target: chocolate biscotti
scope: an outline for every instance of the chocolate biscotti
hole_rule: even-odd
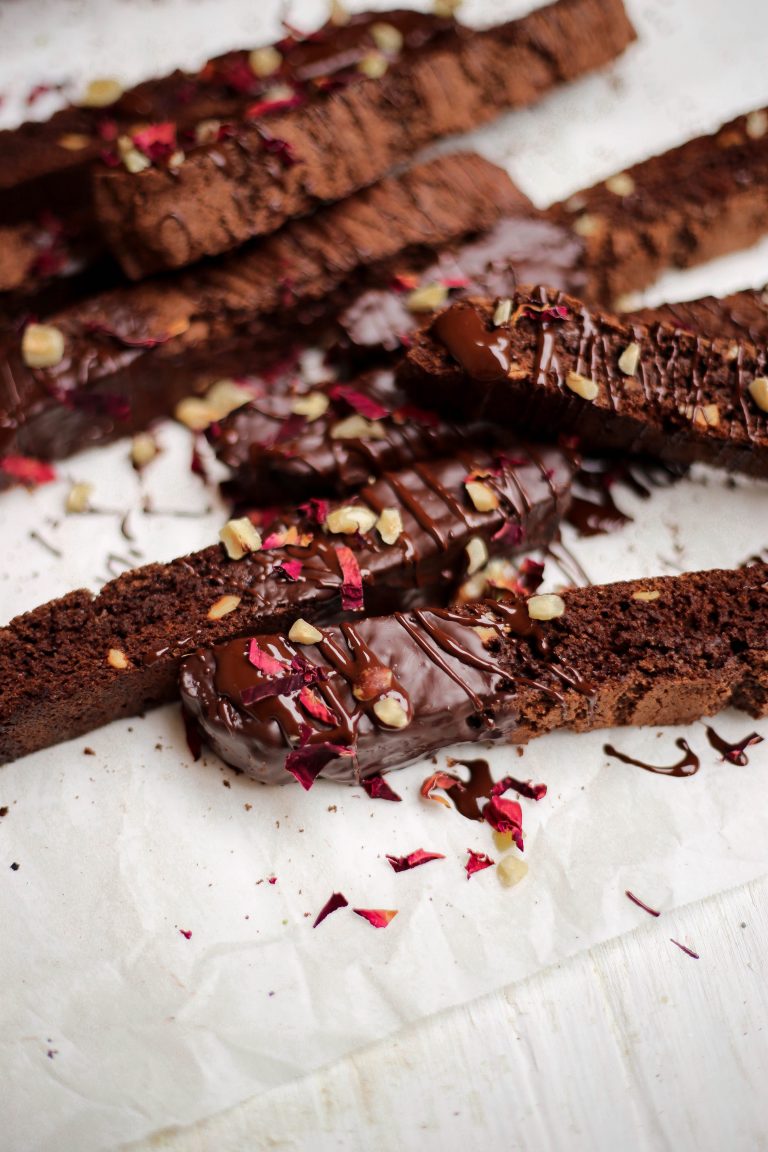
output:
[[[733,705],[756,717],[768,715],[768,564],[734,571],[710,571],[568,590],[562,594],[412,611],[286,635],[249,635],[195,652],[181,661],[180,682],[183,705],[205,741],[229,763],[263,782],[285,783],[297,778],[308,788],[316,776],[352,781],[397,768],[456,742],[498,740],[522,743],[556,728],[586,731],[613,726],[683,724]]]
[[[610,306],[621,294],[648,286],[666,268],[685,268],[749,246],[768,232],[768,205],[764,194],[768,176],[768,109],[759,109],[723,125],[715,134],[698,137],[662,154],[639,163],[550,209],[551,218],[575,230],[586,241],[588,265],[599,286],[595,298]]]
[[[336,201],[377,180],[419,148],[440,137],[472,129],[508,108],[529,105],[554,86],[612,61],[635,37],[621,0],[557,0],[521,19],[477,32],[456,24],[438,39],[406,53],[403,35],[387,33],[376,52],[362,61],[363,79],[358,83],[330,87],[325,100],[306,103],[289,82],[283,110],[251,124],[240,122],[230,136],[206,145],[162,151],[152,163],[102,169],[96,173],[94,193],[97,214],[106,239],[128,275],[135,279],[162,269],[175,268],[230,249],[326,202]]]
[[[49,318],[42,334],[43,354],[30,357],[24,346],[28,331],[10,342],[0,363],[0,455],[12,453],[48,459],[64,457],[80,447],[134,431],[156,417],[169,414],[181,398],[226,375],[241,376],[248,368],[255,350],[295,345],[319,318],[331,316],[368,283],[390,282],[395,256],[408,266],[431,263],[442,245],[493,226],[504,213],[523,217],[534,210],[504,172],[475,154],[457,153],[427,162],[302,221],[296,221],[272,237],[194,271],[101,294]]]
[[[689,301],[670,303],[632,311],[623,315],[626,320],[647,325],[661,323],[703,335],[714,335],[748,341],[758,346],[764,346],[768,341],[768,290],[764,288],[743,290],[724,297],[707,296]]]
[[[768,475],[768,372],[765,349],[727,339],[709,339],[659,324],[648,327],[624,321],[551,289],[522,289],[509,299],[458,302],[436,316],[416,338],[400,369],[400,381],[416,403],[502,424],[549,438],[560,433],[575,437],[584,450],[632,452],[680,463],[699,461],[760,476]]]
[[[17,618],[0,631],[0,764],[168,700],[176,694],[176,674],[180,657],[197,647],[259,630],[287,630],[297,618],[328,621],[363,610],[381,612],[428,603],[445,603],[465,576],[481,568],[490,554],[538,546],[551,538],[568,504],[573,466],[571,458],[554,448],[531,449],[516,444],[513,457],[498,458],[478,450],[383,476],[346,505],[314,506],[307,514],[260,537],[249,521],[232,522],[224,532],[226,551],[218,545],[166,564],[152,564],[120,575],[95,596],[80,590]]]

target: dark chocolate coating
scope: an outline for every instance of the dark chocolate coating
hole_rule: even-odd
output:
[[[255,631],[289,629],[296,617],[328,621],[344,616],[342,564],[338,546],[349,548],[361,573],[365,611],[384,612],[419,604],[447,602],[467,571],[469,541],[480,537],[491,554],[535,547],[550,540],[569,501],[572,461],[555,448],[530,449],[518,444],[512,460],[499,461],[480,450],[386,475],[361,491],[356,500],[376,512],[389,508],[399,509],[404,530],[393,544],[384,544],[376,529],[355,536],[328,533],[304,522],[300,530],[314,533],[304,544],[271,547],[231,561],[219,545],[165,564],[152,564],[128,572],[107,584],[95,598],[81,590],[17,618],[0,631],[0,763],[174,698],[179,658],[194,648]],[[476,469],[492,472],[483,482],[498,495],[498,508],[478,513],[464,488],[467,474]],[[229,614],[211,620],[208,612],[225,596],[237,598]],[[111,648],[124,654],[126,667],[117,669],[107,661]],[[294,580],[280,567],[288,559],[301,562]]]
[[[500,739],[520,743],[558,727],[584,731],[610,726],[687,723],[732,704],[757,716],[768,714],[768,600],[765,594],[768,566],[760,563],[744,570],[704,572],[564,591],[565,613],[546,623],[531,622],[524,601],[488,602],[451,609],[424,609],[322,629],[323,639],[315,645],[295,645],[284,635],[261,635],[255,641],[260,650],[287,664],[298,654],[324,674],[311,688],[335,716],[317,719],[294,691],[243,703],[243,692],[257,688],[268,691],[270,678],[250,663],[248,639],[239,639],[188,655],[180,667],[181,700],[206,742],[230,764],[267,783],[287,783],[294,778],[285,765],[289,750],[331,744],[352,750],[354,756],[333,756],[321,772],[323,777],[352,781],[404,765],[458,741]],[[395,728],[378,717],[373,706],[385,697],[396,701],[408,722]],[[653,601],[634,599],[636,593],[659,593]]]
[[[116,167],[97,171],[94,192],[97,215],[112,251],[132,278],[189,264],[279,228],[286,220],[369,185],[432,140],[477,127],[506,108],[528,106],[553,87],[612,61],[635,37],[621,0],[558,0],[523,17],[479,32],[456,25],[418,50],[393,57],[384,76],[333,90],[322,103],[309,103],[271,116],[268,122],[239,126],[234,137],[191,152],[177,169],[155,166],[135,174]]]
[[[516,430],[550,437],[556,433],[577,437],[580,449],[631,453],[683,464],[699,461],[760,476],[768,475],[768,414],[760,409],[748,390],[753,379],[766,375],[766,350],[728,339],[709,339],[658,324],[648,327],[622,321],[552,289],[523,287],[512,299],[513,320],[494,326],[494,301],[458,302],[437,316],[415,340],[401,368],[400,381],[417,404],[438,406],[444,411],[493,420]],[[638,345],[639,361],[635,374],[627,376],[618,362],[630,344]],[[585,386],[598,389],[594,399],[584,398],[577,390]],[[564,308],[565,319],[535,309]]]

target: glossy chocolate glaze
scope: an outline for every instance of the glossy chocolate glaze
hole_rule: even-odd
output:
[[[267,695],[249,704],[253,692],[268,693],[274,678],[253,665],[247,638],[198,651],[184,659],[179,676],[183,703],[206,741],[228,762],[265,782],[282,783],[293,778],[284,765],[289,750],[333,745],[355,753],[331,758],[321,775],[350,781],[399,767],[456,741],[502,739],[522,742],[551,729],[565,727],[581,731],[621,724],[683,723],[732,703],[757,715],[768,713],[768,668],[765,651],[765,589],[768,567],[760,565],[737,572],[696,573],[564,592],[565,613],[545,624],[531,621],[525,601],[482,602],[449,609],[424,609],[323,629],[319,643],[300,647],[281,635],[261,635],[252,643],[287,667],[298,657],[311,665],[313,690],[329,710],[321,720],[296,693]],[[390,695],[408,723],[396,728],[379,716],[374,705]],[[683,761],[663,771],[683,774],[695,765],[687,751]],[[638,600],[634,593],[659,592],[656,601]],[[374,680],[378,696],[368,689]]]
[[[415,340],[400,371],[400,381],[417,403],[434,405],[443,411],[487,418],[538,435],[564,434],[576,437],[583,450],[628,452],[683,464],[698,460],[755,475],[768,475],[768,417],[747,392],[752,379],[766,374],[766,352],[745,342],[706,338],[661,325],[628,324],[551,288],[521,288],[512,298],[513,321],[494,326],[495,301],[461,301],[439,314]],[[619,359],[631,343],[638,346],[639,365],[631,377],[619,369]],[[579,395],[572,385],[598,386],[594,400]]]

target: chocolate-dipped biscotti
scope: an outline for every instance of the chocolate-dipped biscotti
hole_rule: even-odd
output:
[[[296,777],[308,788],[316,776],[353,781],[402,766],[456,742],[500,740],[522,743],[556,728],[584,731],[620,725],[682,724],[732,705],[757,717],[768,715],[768,565],[758,564],[738,571],[712,571],[567,590],[560,596],[544,595],[442,609],[429,608],[309,630],[298,624],[290,634],[247,636],[195,652],[181,661],[180,682],[183,705],[206,742],[227,762],[263,782],[286,783]]]
[[[327,621],[362,610],[380,612],[428,603],[446,603],[464,577],[478,570],[491,554],[535,547],[551,539],[568,504],[573,466],[571,458],[554,448],[529,449],[519,443],[511,456],[499,459],[481,450],[460,452],[451,460],[428,462],[385,476],[365,488],[348,505],[316,506],[304,517],[260,537],[249,521],[233,521],[222,533],[226,548],[218,545],[166,564],[151,564],[124,574],[107,584],[96,597],[82,589],[21,616],[0,631],[0,764],[173,698],[179,659],[192,649],[256,631],[288,630],[296,618]]]
[[[400,381],[416,403],[473,418],[482,418],[549,438],[559,434],[574,436],[583,450],[632,452],[683,464],[699,461],[760,476],[768,475],[768,373],[765,349],[727,339],[709,339],[659,324],[648,327],[622,320],[549,288],[524,289],[508,299],[458,302],[436,316],[416,338],[400,369]]]
[[[107,241],[129,276],[137,278],[159,270],[179,267],[230,249],[326,202],[336,201],[377,180],[419,148],[440,137],[471,129],[497,116],[503,109],[531,104],[551,88],[612,61],[635,37],[621,0],[558,0],[520,19],[478,32],[455,23],[410,48],[408,35],[383,14],[371,29],[372,49],[351,68],[359,82],[326,85],[323,99],[306,97],[304,85],[293,84],[290,72],[291,46],[271,59],[282,98],[259,101],[252,110],[254,121],[241,120],[229,134],[208,144],[159,150],[153,161],[98,170],[94,187],[96,211]],[[324,65],[317,70],[320,81],[328,74]]]
[[[170,414],[180,399],[225,375],[242,376],[256,350],[272,349],[272,356],[300,340],[320,318],[331,316],[369,284],[389,283],[397,270],[395,258],[408,270],[433,263],[441,246],[491,228],[503,214],[520,219],[523,229],[533,207],[502,170],[475,154],[458,153],[425,163],[321,212],[241,251],[176,277],[123,288],[99,295],[51,317],[31,343],[28,329],[9,344],[0,363],[0,456],[11,453],[51,459],[63,457],[83,446],[133,432],[159,416]]]
[[[768,109],[759,109],[725,124],[713,134],[695,138],[667,152],[641,162],[550,209],[552,219],[575,230],[586,242],[588,266],[598,286],[594,298],[609,306],[622,294],[648,286],[667,268],[686,268],[751,245],[768,232],[768,203],[764,194],[768,176]]]
[[[655,323],[661,323],[704,336],[713,335],[748,341],[758,346],[765,346],[768,341],[768,288],[743,290],[721,298],[708,296],[688,301],[662,304],[658,306],[635,310],[623,314],[623,319],[649,326]]]

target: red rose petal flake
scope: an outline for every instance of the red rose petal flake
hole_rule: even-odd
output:
[[[191,939],[192,935],[192,931],[190,930],[179,929],[180,934],[187,940]]]
[[[448,277],[441,280],[441,285],[450,290],[464,289],[470,286],[471,281],[464,277]]]
[[[412,404],[406,404],[393,411],[392,416],[396,423],[401,424],[408,422],[412,422],[417,423],[426,427],[435,428],[439,425],[439,416],[434,412],[424,409]]]
[[[564,306],[560,305],[552,306],[538,306],[530,304],[523,304],[518,307],[512,315],[510,319],[510,326],[516,325],[520,318],[536,319],[544,320],[548,319],[562,321],[568,319],[569,315],[568,309]]]
[[[468,859],[464,867],[467,874],[467,879],[470,879],[475,873],[486,869],[493,866],[495,862],[486,854],[481,852],[477,852],[468,848]]]
[[[305,790],[309,790],[322,770],[331,760],[341,757],[354,755],[354,750],[348,747],[327,742],[310,744],[306,743],[300,747],[291,751],[286,758],[285,767],[297,780]]]
[[[266,551],[289,546],[295,546],[306,547],[311,543],[313,538],[312,534],[300,534],[295,526],[292,526],[285,530],[270,533],[264,540],[262,544],[261,551]]]
[[[273,875],[267,878],[267,881],[269,885],[275,885],[277,881],[277,877]]]
[[[342,893],[337,893],[332,894],[317,916],[312,926],[315,928],[328,916],[337,910],[348,906],[348,902]]]
[[[32,487],[48,483],[56,479],[56,472],[52,465],[47,462],[31,457],[19,455],[8,455],[0,459],[0,472],[16,482]]]
[[[530,781],[524,782],[510,776],[506,776],[494,784],[491,790],[491,797],[499,797],[509,790],[513,790],[524,797],[538,801],[544,798],[547,793],[547,786],[543,784],[534,784]]]
[[[288,664],[272,656],[260,648],[256,639],[250,639],[248,654],[248,661],[254,668],[268,676],[282,676],[290,668]]]
[[[310,500],[299,506],[299,511],[303,513],[310,521],[314,521],[318,525],[323,525],[327,518],[329,507],[329,503],[326,499],[310,498]]]
[[[291,559],[286,559],[281,561],[277,567],[278,573],[283,575],[291,582],[295,582],[300,576],[303,566],[301,560]]]
[[[332,727],[338,726],[340,720],[321,696],[311,688],[305,685],[299,692],[299,702],[313,718]]]
[[[244,114],[246,119],[256,119],[266,115],[300,106],[303,102],[303,98],[300,93],[295,93],[290,96],[281,97],[276,99],[258,101],[248,107]],[[284,141],[272,140],[271,143],[283,145],[284,149],[291,149],[290,145]],[[268,151],[278,151],[274,148],[268,148]],[[293,157],[290,162],[294,162]]]
[[[437,802],[448,808],[452,807],[451,803],[444,797],[432,794],[437,789],[447,790],[458,785],[464,786],[458,775],[438,771],[424,780],[420,789],[420,794],[424,799]]]
[[[288,141],[270,136],[264,132],[261,132],[262,142],[264,148],[267,153],[277,156],[285,168],[292,167],[299,159],[295,153],[293,147]]]
[[[659,917],[661,913],[657,910],[653,909],[637,897],[629,890],[625,890],[625,894],[628,899],[653,917]]]
[[[392,290],[399,293],[411,292],[417,288],[419,284],[419,278],[414,274],[395,274],[390,283]]]
[[[257,88],[258,81],[245,56],[233,56],[220,62],[218,67],[206,65],[199,74],[199,79],[204,82],[216,80],[225,85],[240,95],[248,95]]]
[[[379,775],[363,778],[360,782],[363,788],[370,798],[379,799],[396,802],[401,802],[402,798],[391,787],[383,777]]]
[[[364,606],[364,602],[362,576],[357,559],[353,551],[347,545],[334,545],[341,572],[342,579],[341,592],[342,608],[346,611],[361,611]]]
[[[687,955],[696,960],[700,959],[700,955],[692,949],[672,938],[669,940]]]
[[[379,420],[389,416],[389,410],[371,397],[347,385],[336,385],[329,390],[330,399],[344,401],[357,413],[369,420]]]
[[[524,850],[522,822],[522,810],[518,802],[504,799],[498,796],[493,796],[482,810],[482,817],[487,822],[498,832],[511,834],[514,842],[520,851]]]
[[[170,121],[153,124],[133,134],[132,139],[134,146],[148,158],[156,163],[168,158],[176,149],[176,124]]]
[[[373,909],[368,909],[354,908],[353,912],[365,919],[375,928],[386,928],[398,913],[398,910]]]
[[[128,348],[152,349],[167,342],[173,338],[173,333],[165,333],[159,336],[131,336],[125,335],[107,325],[94,321],[90,321],[85,324],[85,331],[91,334],[105,335],[121,345]]]
[[[401,856],[396,856],[387,854],[386,858],[395,872],[407,871],[437,859],[445,859],[445,855],[438,853],[431,853],[419,848],[407,855]]]

